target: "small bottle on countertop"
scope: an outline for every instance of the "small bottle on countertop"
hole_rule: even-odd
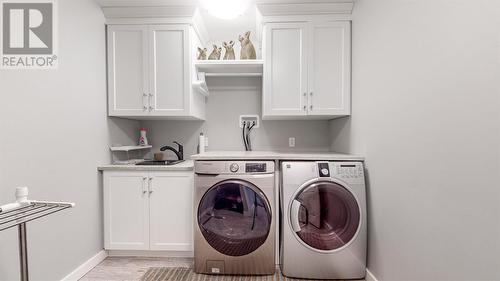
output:
[[[140,131],[139,145],[142,146],[146,146],[148,145],[148,141],[146,136],[146,132],[145,128],[141,128]]]
[[[202,131],[199,136],[199,140],[198,151],[200,154],[205,152],[205,137]]]

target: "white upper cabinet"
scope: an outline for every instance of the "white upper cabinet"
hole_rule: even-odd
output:
[[[341,116],[350,114],[350,47],[350,22],[326,22],[328,23],[315,24],[311,26],[311,48],[308,68],[309,101],[308,115],[323,116]]]
[[[167,115],[186,115],[186,111],[189,107],[189,93],[190,79],[189,56],[189,44],[188,31],[187,27],[183,26],[156,25],[151,27],[152,45],[150,61],[152,61],[151,92],[152,114],[160,116]]]
[[[307,89],[307,76],[306,59],[307,41],[307,25],[304,23],[271,23],[266,26],[264,42],[265,46],[264,62],[263,93],[263,116],[302,116],[307,114],[307,99],[306,95]]]
[[[109,115],[123,117],[140,119],[157,118],[169,118],[204,119],[205,98],[200,96],[192,89],[191,84],[194,72],[194,50],[192,46],[197,45],[195,30],[189,25],[163,24],[165,25],[108,25],[108,75]]]
[[[147,51],[148,48],[147,41],[148,34],[146,26],[113,26],[108,29],[108,62],[109,72],[108,79],[109,113],[113,116],[143,116],[148,114],[148,99],[147,94],[149,91]]]
[[[305,22],[267,23],[264,27],[264,51],[263,96],[263,119],[329,119],[350,115],[350,39],[350,21],[331,21],[329,22]]]

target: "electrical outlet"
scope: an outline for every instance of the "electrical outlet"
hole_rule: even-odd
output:
[[[289,140],[289,147],[295,147],[295,138],[294,137],[290,137]]]
[[[257,115],[240,115],[239,118],[239,127],[242,128],[249,123],[250,125],[255,124],[253,128],[259,128],[259,116]]]

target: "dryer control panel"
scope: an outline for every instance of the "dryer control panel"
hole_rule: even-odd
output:
[[[334,162],[330,165],[331,169],[332,177],[336,177],[345,181],[353,182],[364,181],[364,170],[362,162]]]

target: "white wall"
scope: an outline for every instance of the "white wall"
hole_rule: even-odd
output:
[[[380,281],[399,280],[500,280],[500,211],[499,64],[499,1],[397,0],[358,0],[355,7],[353,25],[353,109],[352,119],[331,121],[332,149],[366,156],[369,185],[369,249],[368,266]]]
[[[28,224],[28,249],[31,280],[59,280],[102,249],[102,210],[101,181],[96,168],[98,164],[109,163],[110,157],[108,143],[132,142],[130,133],[139,123],[117,119],[106,119],[106,87],[104,19],[99,7],[91,0],[59,1],[59,69],[50,71],[0,70],[0,80],[2,103],[0,114],[0,204],[13,201],[15,186],[29,186],[31,199],[71,201],[76,202],[77,207]],[[11,229],[0,233],[0,280],[19,280],[17,229]]]
[[[149,139],[156,150],[163,145],[173,145],[172,141],[177,140],[185,145],[186,156],[196,153],[199,133],[203,132],[209,139],[209,146],[206,150],[244,150],[241,130],[238,125],[239,115],[254,114],[261,116],[261,78],[217,78],[209,80],[210,96],[207,101],[206,112],[206,121],[149,121],[142,123],[148,130]],[[284,150],[307,151],[328,151],[330,143],[328,121],[262,121],[261,127],[252,130],[252,145],[254,150]],[[296,147],[291,150],[288,146],[288,137],[296,137]],[[169,151],[168,157],[175,157]]]
[[[208,43],[202,47],[207,47],[207,58],[213,50],[213,43],[222,48],[221,60],[225,53],[225,49],[223,46],[223,42],[228,42],[232,40],[235,42],[234,47],[236,60],[240,58],[241,50],[241,44],[239,41],[239,35],[243,36],[246,31],[250,31],[251,33],[250,39],[255,48],[257,60],[262,58],[261,41],[261,36],[257,32],[257,25],[256,21],[257,15],[257,8],[253,0],[249,1],[248,9],[241,15],[235,19],[230,20],[220,19],[211,15],[207,11],[202,8],[199,10],[203,19],[203,23],[210,37]]]

